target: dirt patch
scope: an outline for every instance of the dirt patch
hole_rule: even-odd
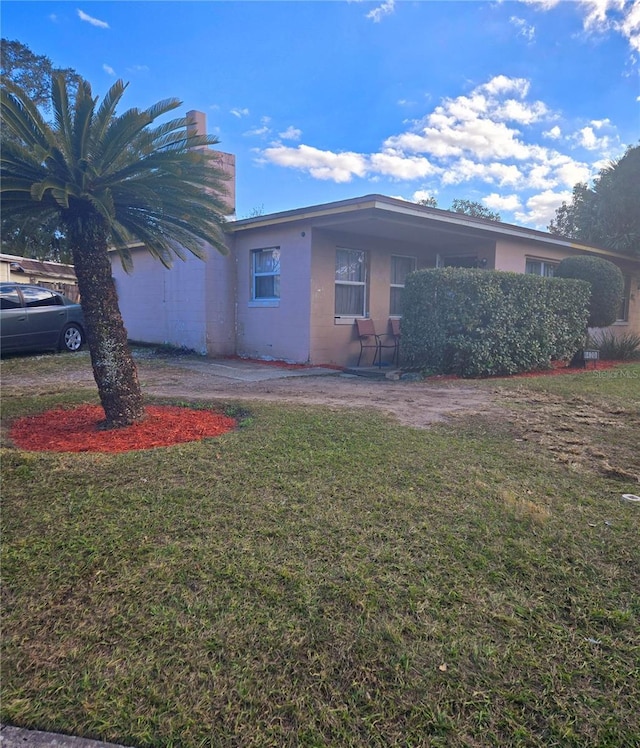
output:
[[[143,364],[139,369],[144,392],[151,395],[172,398],[186,396],[203,400],[275,401],[289,404],[320,405],[331,409],[358,408],[376,409],[395,417],[403,424],[416,427],[426,427],[456,414],[485,412],[495,406],[490,393],[456,382],[437,384],[426,382],[371,380],[361,377],[336,374],[323,376],[291,377],[250,382],[231,380],[209,374],[206,369],[186,370],[179,366],[168,365],[162,371],[146,369]]]
[[[608,477],[640,483],[640,451],[638,447],[638,435],[640,431],[640,410],[631,408],[614,407],[579,398],[568,400],[546,393],[505,392],[500,395],[502,402],[509,406],[509,428],[516,439],[525,442],[534,442],[552,453],[556,460],[570,467],[580,469],[587,468]]]

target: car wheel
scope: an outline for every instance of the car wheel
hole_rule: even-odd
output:
[[[84,342],[84,334],[82,329],[78,324],[71,323],[66,326],[61,333],[60,346],[59,345],[60,350],[74,352],[80,350]]]

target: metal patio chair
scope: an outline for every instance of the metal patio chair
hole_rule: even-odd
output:
[[[374,353],[371,366],[375,366],[377,358],[379,368],[383,366],[382,357],[382,352],[386,349],[394,349],[394,358],[391,360],[395,360],[396,343],[387,344],[383,342],[383,336],[376,333],[374,321],[369,318],[358,318],[356,321],[360,346],[360,352],[357,364],[359,366],[365,349],[374,349]]]

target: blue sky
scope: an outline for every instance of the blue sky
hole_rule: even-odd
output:
[[[87,79],[100,97],[118,77],[130,83],[123,107],[146,107],[166,97],[182,99],[184,112],[194,108],[207,114],[208,130],[220,137],[219,149],[237,155],[237,217],[244,218],[256,211],[267,213],[375,193],[413,200],[435,195],[440,208],[449,208],[454,198],[475,200],[500,213],[505,221],[544,229],[576,182],[587,180],[640,139],[640,0],[532,0],[513,2],[379,0],[273,1],[90,2],[2,1],[1,12],[2,37],[21,41],[35,53],[48,55],[56,66],[73,68]]]

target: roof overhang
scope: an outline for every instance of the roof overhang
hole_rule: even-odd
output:
[[[312,227],[411,242],[422,242],[427,238],[447,239],[451,242],[483,239],[493,242],[502,238],[592,254],[630,261],[634,264],[638,261],[626,255],[580,243],[542,231],[424,206],[395,198],[373,194],[366,196],[233,221],[226,224],[225,232],[232,234],[255,230],[303,223]]]

